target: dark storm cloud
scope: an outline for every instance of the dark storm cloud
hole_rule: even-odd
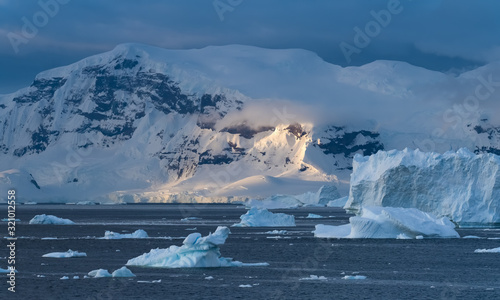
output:
[[[13,91],[29,83],[36,73],[46,69],[71,63],[84,57],[111,49],[117,44],[127,42],[139,42],[167,48],[198,48],[210,45],[245,44],[271,48],[302,48],[314,51],[327,61],[344,66],[364,64],[379,59],[392,59],[405,61],[434,70],[467,69],[491,61],[500,59],[500,47],[498,37],[500,21],[496,14],[500,8],[500,2],[492,0],[488,1],[390,0],[360,1],[296,0],[269,1],[265,0],[218,0],[152,1],[41,0],[42,3],[58,3],[57,12],[44,21],[39,12],[44,10],[37,1],[0,0],[0,93]],[[401,11],[391,15],[391,19],[387,26],[383,26],[364,48],[346,58],[339,45],[344,42],[355,47],[355,26],[363,31],[374,18],[372,12],[377,13],[397,4]],[[21,36],[25,20],[32,22],[37,15],[39,24],[47,24],[36,28],[38,32],[32,37],[14,47],[8,37],[9,32]],[[219,14],[214,7],[214,2],[218,4]]]

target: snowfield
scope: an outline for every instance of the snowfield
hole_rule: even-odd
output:
[[[30,220],[28,224],[41,224],[62,225],[70,225],[75,224],[74,222],[68,219],[61,218],[51,215],[47,215],[43,214],[41,215],[37,215]]]
[[[443,154],[406,149],[402,151],[393,150],[389,151],[382,151],[370,156],[355,155],[354,159],[349,198],[345,206],[348,211],[359,212],[362,207],[371,206],[414,208],[439,216],[446,216],[462,227],[473,226],[486,226],[500,222],[500,157],[493,154],[475,154],[463,148],[455,152],[451,151]]]
[[[359,216],[350,217],[349,224],[337,226],[333,226],[318,224],[313,232],[315,237],[324,238],[408,238],[416,239],[421,236],[431,238],[458,238],[459,234],[454,229],[456,226],[445,217],[438,219],[431,215],[414,208],[373,207],[362,207]]]
[[[200,233],[192,233],[187,236],[180,247],[173,245],[166,249],[152,249],[150,252],[129,260],[126,265],[131,266],[155,267],[168,268],[197,268],[220,267],[258,266],[265,266],[269,264],[263,263],[248,264],[237,261],[233,261],[232,258],[227,258],[221,257],[219,245],[224,244],[230,232],[229,228],[219,226],[214,233],[210,233],[208,236],[202,237]]]
[[[248,212],[240,217],[241,221],[233,225],[235,227],[295,227],[295,216],[282,213],[273,213],[265,209],[259,209],[254,207],[247,211]]]

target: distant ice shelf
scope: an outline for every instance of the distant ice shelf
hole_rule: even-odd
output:
[[[295,216],[282,213],[273,213],[265,209],[261,209],[253,207],[249,210],[244,215],[240,216],[241,222],[233,225],[235,227],[295,227]]]

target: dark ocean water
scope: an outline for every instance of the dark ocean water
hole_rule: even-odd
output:
[[[116,278],[82,279],[89,271],[100,268],[112,271],[121,267],[130,259],[157,247],[164,248],[182,243],[182,238],[193,232],[212,233],[220,225],[229,226],[239,221],[239,216],[245,212],[245,208],[234,205],[125,205],[121,206],[25,205],[17,207],[17,218],[22,220],[16,224],[17,242],[16,267],[19,271],[16,277],[16,294],[7,292],[7,275],[0,283],[0,299],[500,299],[500,254],[478,254],[473,251],[479,248],[497,248],[500,244],[500,233],[499,229],[476,229],[458,230],[461,236],[474,235],[483,239],[365,240],[316,239],[311,232],[318,223],[337,225],[348,222],[348,215],[340,208],[305,208],[290,210],[273,210],[296,215],[297,228],[231,228],[232,233],[221,248],[222,256],[245,262],[269,262],[269,267],[206,268],[202,269],[166,269],[129,267],[137,277],[120,279]],[[34,215],[43,213],[73,220],[78,225],[27,225]],[[143,228],[152,239],[100,240],[106,230],[127,233]],[[43,253],[63,252],[69,249],[86,252],[86,258],[58,259],[42,258]],[[2,238],[0,267],[6,268],[7,241]],[[366,275],[366,280],[343,280],[344,275]],[[288,231],[285,235],[263,234],[273,229],[284,229]],[[327,280],[299,280],[311,275],[326,276]],[[304,219],[309,212],[332,218]],[[7,227],[4,221],[1,232],[3,237],[7,236]],[[184,217],[198,217],[200,220],[180,221]],[[69,276],[70,280],[59,280],[63,276]],[[6,206],[0,206],[3,211],[7,214]],[[249,284],[253,287],[238,287]],[[160,238],[170,236],[172,240]],[[196,231],[185,230],[195,227]],[[77,275],[81,279],[71,279]],[[41,239],[49,237],[59,239]]]

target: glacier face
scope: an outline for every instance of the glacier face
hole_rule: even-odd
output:
[[[422,152],[418,150],[405,149],[401,151],[382,151],[370,156],[357,155],[354,159],[349,198],[344,208],[358,213],[363,206],[374,206],[414,208],[440,216],[446,216],[462,227],[483,225],[492,225],[500,223],[500,157],[494,154],[475,154],[463,148],[455,152],[447,152],[443,154]]]
[[[399,62],[379,61],[360,67],[343,68],[325,62],[313,53],[299,49],[275,50],[236,45],[188,50],[169,50],[136,44],[123,44],[108,52],[87,58],[73,64],[39,73],[30,86],[12,94],[0,96],[0,193],[15,186],[22,190],[20,201],[53,202],[102,201],[127,202],[222,202],[268,197],[275,194],[298,194],[315,190],[326,184],[336,185],[342,195],[347,194],[352,158],[357,152],[368,156],[380,150],[419,145],[441,122],[426,122],[442,118],[440,113],[453,105],[456,90],[474,89],[479,76],[493,74],[500,68],[494,64],[462,75],[456,78]],[[464,133],[452,130],[435,140],[436,152],[467,145],[476,152],[500,152],[500,129],[484,115],[486,107],[465,120]],[[404,121],[386,124],[374,119],[365,122],[351,121],[352,116],[359,114],[361,119],[376,113],[376,106],[388,107]],[[327,119],[318,112],[307,118],[302,116],[303,104],[313,106],[317,103],[328,103]],[[299,109],[291,109],[299,103]]]

